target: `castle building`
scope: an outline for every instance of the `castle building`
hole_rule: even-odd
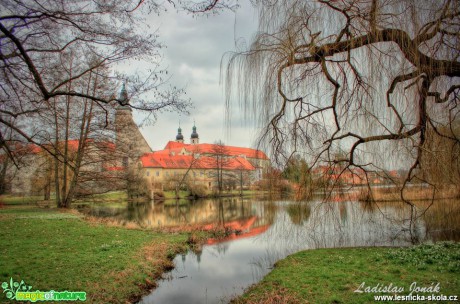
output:
[[[189,144],[184,143],[182,130],[179,126],[175,141],[170,141],[166,144],[164,149],[150,153],[146,153],[140,158],[145,177],[150,185],[165,184],[186,180],[191,183],[204,185],[209,190],[215,189],[218,183],[226,182],[226,188],[233,187],[246,187],[256,181],[261,179],[263,170],[270,165],[269,159],[264,152],[255,149],[217,144],[199,143],[199,135],[194,123]],[[220,175],[220,179],[216,176]]]

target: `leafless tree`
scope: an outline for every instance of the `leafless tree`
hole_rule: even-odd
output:
[[[148,111],[154,115],[162,110],[172,110],[185,111],[189,103],[181,98],[183,91],[168,86],[166,73],[158,68],[161,46],[155,31],[145,31],[146,26],[141,18],[148,13],[159,13],[161,6],[152,1],[108,1],[78,0],[74,1],[56,0],[37,1],[33,0],[7,0],[0,3],[0,146],[11,157],[10,145],[11,141],[25,141],[37,144],[50,153],[55,153],[43,143],[42,128],[30,126],[30,121],[36,121],[39,113],[50,108],[54,100],[61,98],[74,100],[83,99],[94,102],[94,107],[103,109],[105,105],[125,102],[117,99],[116,88],[110,93],[105,90],[86,91],[84,86],[75,86],[74,83],[90,75],[94,78],[101,69],[111,69],[127,60],[146,60],[157,65],[144,75],[119,75],[113,72],[98,75],[100,84],[120,83],[121,78],[129,80],[130,107]],[[79,58],[73,60],[72,73],[68,68],[68,58]],[[9,142],[3,138],[12,132]]]
[[[230,157],[228,151],[228,149],[223,142],[220,140],[215,142],[212,148],[210,155],[212,162],[211,166],[212,166],[214,170],[211,174],[215,181],[217,186],[218,193],[221,194],[224,189],[224,187],[229,178],[229,174],[226,167],[228,167],[230,163]]]
[[[430,153],[427,132],[431,130],[432,137],[440,137],[458,146],[460,142],[458,133],[452,132],[452,125],[459,120],[460,65],[459,58],[460,6],[458,1],[366,0],[298,0],[256,1],[259,12],[259,31],[249,49],[227,56],[226,83],[228,105],[234,98],[244,104],[248,115],[254,114],[263,129],[262,142],[270,143],[275,161],[284,162],[297,152],[307,153],[313,166],[321,162],[340,164],[344,171],[359,168],[367,172],[385,172],[385,168],[408,168],[403,185],[418,179],[428,182],[420,173],[423,166],[422,158]],[[340,159],[335,157],[338,151],[346,151]]]

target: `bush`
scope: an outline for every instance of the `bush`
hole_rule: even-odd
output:
[[[208,193],[207,194],[207,189],[205,185],[200,185],[200,184],[198,185],[189,185],[189,187],[190,195],[196,197],[206,197]]]
[[[164,198],[165,196],[163,191],[161,190],[154,190],[154,193],[153,194],[155,198]]]

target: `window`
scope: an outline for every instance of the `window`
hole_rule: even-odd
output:
[[[156,175],[158,178],[159,174],[159,171],[156,171]]]
[[[146,176],[149,176],[149,173],[151,172],[147,171],[146,174]]]

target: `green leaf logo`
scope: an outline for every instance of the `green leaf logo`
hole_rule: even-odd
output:
[[[4,282],[0,285],[3,289],[3,293],[6,293],[6,297],[11,300],[14,300],[16,297],[16,292],[19,291],[30,291],[32,288],[32,286],[29,286],[22,280],[18,282],[13,281],[12,277],[10,277],[10,282]]]

